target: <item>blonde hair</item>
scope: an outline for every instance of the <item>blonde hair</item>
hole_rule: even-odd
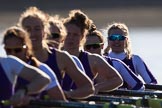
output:
[[[36,7],[30,7],[26,9],[27,10],[23,12],[20,17],[18,23],[19,26],[23,27],[23,25],[22,25],[25,19],[32,17],[40,19],[42,23],[42,26],[45,27],[47,23],[47,20],[48,14],[47,14],[40,10]]]
[[[49,16],[48,21],[48,30],[49,30],[48,35],[49,37],[51,34],[51,33],[49,29],[50,27],[52,26],[56,26],[54,27],[58,28],[60,37],[59,38],[59,42],[60,42],[64,41],[67,35],[67,31],[63,23],[63,18],[60,18],[59,15],[54,15],[56,16]],[[59,44],[59,49],[63,47],[63,44],[61,44],[53,40],[51,41],[52,40],[48,40],[49,44],[53,44],[54,43]]]
[[[23,12],[20,17],[18,22],[18,26],[19,26],[25,29],[25,26],[24,28],[23,23],[26,19],[31,18],[35,18],[39,19],[42,23],[42,26],[45,33],[44,36],[44,40],[43,38],[42,43],[43,47],[47,49],[47,51],[51,52],[50,51],[48,47],[46,39],[48,31],[47,27],[48,21],[47,23],[47,18],[50,16],[48,14],[42,11],[36,7],[30,7],[26,9],[27,10]]]
[[[125,45],[125,50],[127,55],[127,59],[128,57],[130,59],[132,55],[131,44],[129,33],[128,26],[127,28],[126,24],[118,22],[119,23],[115,22],[111,24],[110,24],[107,29],[107,33],[109,37],[111,31],[115,29],[120,29],[123,33],[124,36],[127,37],[127,41]],[[106,49],[105,48],[104,53],[108,53],[111,48],[109,45],[108,45]]]
[[[67,34],[66,28],[65,27],[62,21],[59,17],[60,16],[56,15],[54,16],[50,16],[48,20],[48,28],[51,26],[56,26],[58,29],[60,33],[61,39],[62,40],[64,40]]]

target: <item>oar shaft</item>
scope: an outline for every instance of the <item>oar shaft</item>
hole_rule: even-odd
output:
[[[41,106],[48,107],[59,107],[63,108],[61,107],[70,108],[102,108],[105,106],[101,104],[96,104],[92,105],[87,103],[75,102],[67,102],[63,101],[49,100],[31,100],[29,104],[31,106],[39,106],[43,107]],[[1,102],[0,100],[0,108],[1,108],[1,106],[6,106],[11,105],[11,104],[9,100],[2,100]]]
[[[124,97],[116,97],[112,96],[114,97],[110,96],[96,95],[97,96],[92,96],[86,99],[83,99],[87,101],[92,101],[105,102],[117,102],[127,104],[134,104],[135,106],[137,99],[133,99]]]
[[[99,92],[99,94],[104,95],[108,95],[123,96],[130,96],[141,97],[148,96],[152,97],[157,96],[158,98],[162,98],[162,92],[158,92],[148,91],[142,91],[128,90],[113,90],[115,91],[107,92]]]
[[[87,103],[75,102],[66,102],[62,101],[48,100],[33,100],[35,101],[31,101],[30,104],[30,105],[34,106],[38,106],[51,107],[58,107],[73,108],[103,108],[103,105],[99,104],[97,104],[91,105]]]
[[[146,97],[134,99],[132,99],[124,97],[116,97],[102,96],[96,95],[98,96],[92,96],[84,100],[91,101],[104,102],[102,103],[107,102],[113,103],[114,102],[118,102],[119,104],[120,105],[124,103],[124,104],[128,104],[130,105],[132,104],[138,107],[145,107],[149,108],[147,107],[154,108],[162,108],[161,102],[162,104],[162,99],[154,98]]]
[[[162,90],[162,85],[158,85],[150,84],[145,84],[145,88],[147,89],[156,90]]]
[[[120,104],[108,103],[108,102],[100,104],[92,104],[77,102],[66,102],[51,100],[37,100],[39,101],[35,100],[37,101],[32,101],[31,100],[30,105],[34,106],[33,105],[39,106],[52,107],[59,107],[63,108],[61,107],[68,108],[135,108],[135,106],[133,105]]]

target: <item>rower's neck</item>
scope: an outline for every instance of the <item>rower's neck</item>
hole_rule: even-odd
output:
[[[35,53],[36,58],[42,62],[45,62],[48,58],[48,53],[47,49],[43,48],[40,48],[40,49],[35,50],[34,55]]]

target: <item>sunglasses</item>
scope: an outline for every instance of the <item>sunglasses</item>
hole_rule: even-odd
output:
[[[21,46],[23,47],[5,47],[5,49],[6,53],[11,54],[12,52],[17,53],[19,53],[23,51],[24,48],[25,50],[26,46],[26,45]]]
[[[96,43],[94,44],[89,44],[85,45],[85,48],[88,50],[92,49],[90,48],[97,49],[101,47],[101,45],[104,45],[101,43]]]
[[[58,33],[51,33],[51,37],[52,39],[56,39],[60,37],[60,34]]]
[[[121,35],[115,34],[110,36],[107,38],[111,41],[115,41],[116,40],[121,41],[125,40],[126,37]]]

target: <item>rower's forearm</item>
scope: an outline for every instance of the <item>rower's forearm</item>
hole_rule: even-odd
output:
[[[95,86],[96,93],[100,91],[111,91],[119,88],[123,83],[120,82],[122,81],[117,79],[119,78],[112,78],[108,80],[106,80],[103,82],[97,83]]]
[[[27,84],[28,91],[28,94],[32,94],[39,93],[45,89],[50,82],[50,78],[49,77],[41,76],[42,75],[39,76],[34,79],[33,78],[32,84],[31,82],[28,86]],[[41,82],[41,83],[40,84],[40,82]]]

